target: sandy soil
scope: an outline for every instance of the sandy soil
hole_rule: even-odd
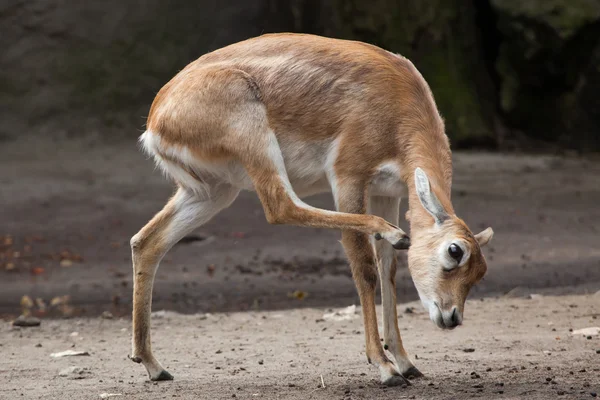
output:
[[[19,303],[23,295],[49,303],[53,297],[69,295],[76,314],[97,315],[107,309],[120,316],[130,313],[131,273],[129,239],[164,205],[173,188],[139,151],[134,141],[105,145],[93,140],[53,142],[38,138],[35,142],[4,142],[0,146],[0,313],[9,316],[19,313]],[[504,293],[517,287],[552,293],[594,293],[600,286],[600,159],[547,156],[521,156],[480,153],[456,153],[453,202],[457,213],[476,231],[491,225],[495,231],[494,242],[485,250],[490,272],[471,294],[475,297]],[[197,240],[178,245],[168,254],[159,269],[154,298],[156,307],[187,312],[205,312],[277,309],[302,306],[344,306],[358,300],[339,241],[339,231],[268,225],[259,202],[253,193],[243,193],[234,204],[196,232]],[[416,294],[406,268],[400,268],[397,281],[399,301],[412,301]],[[332,209],[331,195],[321,195],[307,199],[310,204]],[[302,301],[289,295],[295,291],[308,293]],[[11,235],[12,244],[4,245],[2,235]],[[400,263],[405,265],[405,255],[399,252]],[[407,223],[401,220],[401,226],[408,230]]]
[[[5,324],[0,328],[0,347],[3,357],[0,367],[0,399],[99,399],[102,393],[122,394],[125,399],[224,399],[233,397],[243,399],[453,399],[473,398],[532,399],[590,399],[600,391],[600,336],[574,335],[568,330],[600,325],[600,293],[595,295],[552,297],[486,299],[482,301],[472,300],[467,304],[465,324],[452,332],[438,330],[416,303],[402,304],[400,310],[415,306],[414,313],[401,312],[399,320],[405,344],[427,377],[412,381],[412,386],[386,388],[378,383],[376,369],[368,365],[364,353],[363,329],[359,310],[351,321],[333,321],[321,319],[328,310],[313,308],[266,312],[246,312],[185,315],[169,312],[158,312],[153,316],[154,353],[175,376],[174,382],[148,383],[144,368],[128,360],[131,323],[126,319],[81,318],[43,321],[41,327],[14,329]],[[85,350],[90,356],[51,358],[49,354],[66,350]],[[59,376],[60,371],[74,366],[82,368],[82,372]]]
[[[108,145],[90,139],[55,143],[36,139],[36,143],[4,142],[0,147],[0,315],[6,322],[0,327],[0,398],[99,398],[101,393],[122,393],[124,398],[254,398],[277,399],[467,398],[472,397],[545,399],[555,397],[585,399],[600,391],[600,338],[571,337],[569,330],[598,325],[600,280],[600,160],[592,158],[456,153],[453,202],[456,210],[475,231],[492,225],[496,233],[493,242],[485,250],[490,270],[473,292],[466,310],[465,326],[451,332],[438,331],[418,306],[413,314],[401,312],[400,323],[406,347],[427,377],[406,388],[385,388],[377,383],[377,372],[365,362],[361,316],[346,322],[319,322],[327,308],[358,304],[358,299],[335,231],[268,225],[255,195],[245,192],[233,205],[172,250],[161,265],[155,287],[154,310],[174,310],[190,315],[158,314],[154,319],[154,350],[177,380],[158,384],[147,382],[143,368],[125,359],[129,352],[131,277],[129,238],[161,208],[173,189],[138,151],[133,141]],[[8,322],[20,313],[23,306],[42,319],[42,327],[13,329]],[[409,302],[417,297],[406,268],[400,268],[397,278],[399,302]],[[87,350],[92,356],[52,359],[49,354],[73,348]],[[323,195],[307,199],[314,206],[332,208],[331,196]],[[85,368],[82,373],[64,377],[58,373],[71,365]],[[99,319],[98,314],[109,310],[116,319]],[[542,298],[525,299],[530,293],[545,294]],[[399,253],[400,264],[405,264],[405,254]],[[401,304],[401,311],[416,304]]]

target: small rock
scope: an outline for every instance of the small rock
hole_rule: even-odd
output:
[[[325,313],[322,318],[326,321],[345,321],[354,319],[356,316],[356,305],[352,305],[345,308],[335,311],[336,312]]]
[[[89,371],[85,368],[77,366],[71,366],[60,371],[58,375],[62,377],[70,377],[73,379],[83,379],[85,378],[84,374],[89,374]]]
[[[597,397],[597,393],[595,392],[590,392],[590,395],[593,397]]]
[[[264,364],[264,360],[259,360],[258,363],[259,365],[263,365]]]
[[[490,372],[493,370],[491,369],[493,368],[489,367],[487,369],[486,367],[486,372]]]
[[[13,326],[25,327],[29,327],[40,326],[41,322],[42,321],[38,318],[31,316],[20,315],[17,319],[15,319],[12,323]]]
[[[112,313],[108,311],[105,311],[101,314],[101,318],[104,319],[113,319],[114,317]]]
[[[85,351],[67,350],[65,351],[56,353],[52,353],[51,352],[50,357],[55,358],[60,358],[68,356],[90,356],[89,352]]]
[[[40,348],[43,346],[41,345],[43,344],[39,343],[35,345],[36,348]]]
[[[111,397],[122,396],[122,394],[120,393],[103,393],[99,395],[101,399],[106,399]]]
[[[464,347],[463,352],[467,353],[471,353],[475,351],[475,349],[473,348],[465,348]]]
[[[483,388],[483,384],[476,384],[471,387],[475,388]]]
[[[407,314],[413,314],[414,312],[414,307],[406,307],[405,312]]]
[[[600,327],[587,327],[589,328],[584,328],[576,330],[573,330],[572,335],[594,336],[595,336],[600,334]]]

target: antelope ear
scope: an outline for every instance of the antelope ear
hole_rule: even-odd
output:
[[[435,194],[431,189],[428,177],[421,168],[415,168],[415,185],[418,197],[422,205],[433,217],[436,224],[440,224],[450,217],[442,206]]]
[[[481,247],[485,246],[492,238],[494,233],[492,228],[490,227],[489,227],[474,236],[477,241]]]

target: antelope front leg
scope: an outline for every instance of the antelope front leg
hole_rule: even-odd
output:
[[[409,384],[407,380],[403,377],[397,367],[386,355],[381,343],[378,328],[375,305],[375,293],[378,276],[377,271],[377,263],[371,241],[367,234],[353,230],[346,229],[342,231],[342,243],[350,264],[353,278],[359,295],[363,314],[366,345],[366,352],[369,363],[373,364],[378,367],[382,383],[389,385]],[[359,214],[366,213],[366,188],[361,184],[351,185],[347,184],[338,188],[336,195],[336,203],[340,211]]]
[[[396,299],[396,276],[397,260],[395,251],[390,244],[384,241],[378,241],[376,244],[376,249],[379,273],[381,282],[381,290],[383,314],[384,345],[394,357],[401,373],[405,378],[414,377],[424,376],[413,364],[403,346],[398,325],[398,321]],[[387,197],[372,197],[370,204],[373,213],[393,223],[398,223],[400,199]]]
[[[394,364],[386,355],[381,344],[378,328],[375,305],[375,292],[377,280],[377,268],[372,246],[367,235],[358,232],[345,230],[342,234],[342,243],[350,263],[353,277],[359,295],[362,308],[364,327],[365,331],[366,351],[368,361],[379,369],[381,382],[386,385],[391,386],[408,383]]]

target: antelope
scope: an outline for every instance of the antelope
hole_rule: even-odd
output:
[[[432,321],[441,329],[451,329],[462,323],[465,301],[471,287],[483,277],[488,267],[481,249],[493,236],[491,227],[475,235],[455,213],[451,201],[452,164],[449,140],[428,83],[408,59],[366,43],[301,34],[267,34],[228,46],[204,55],[186,66],[159,91],[151,105],[145,131],[139,139],[143,148],[178,186],[169,202],[131,240],[133,267],[133,327],[131,360],[144,365],[152,381],[173,379],[151,352],[150,318],[154,275],[163,256],[178,241],[231,204],[241,190],[256,191],[269,223],[341,229],[343,245],[361,303],[368,361],[379,369],[382,384],[393,385],[408,383],[406,378],[422,376],[403,347],[397,319],[395,276],[397,265],[395,249],[408,249],[408,267],[419,296]],[[336,212],[312,207],[300,198],[329,190],[333,194]],[[375,302],[377,279],[381,282],[384,347],[379,336]],[[400,198],[407,197],[410,205],[406,217],[410,225],[411,238],[399,226]]]

